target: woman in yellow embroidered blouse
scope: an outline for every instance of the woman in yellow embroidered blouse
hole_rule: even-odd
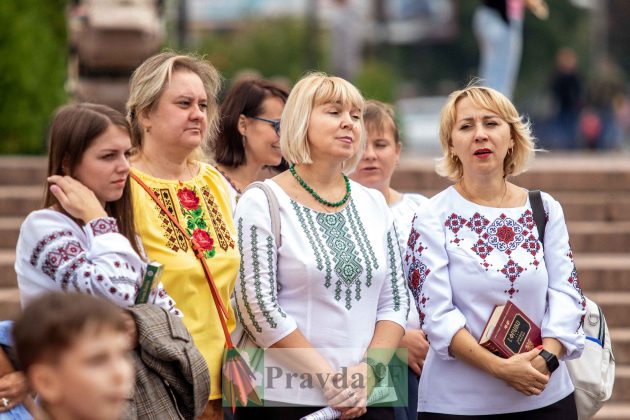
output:
[[[207,142],[216,134],[218,108],[216,98],[220,85],[219,75],[209,62],[195,57],[166,52],[147,59],[133,74],[130,84],[130,96],[127,104],[128,116],[132,129],[132,142],[136,149],[132,160],[133,172],[149,187],[201,247],[223,302],[229,311],[228,330],[234,329],[234,319],[229,303],[240,261],[239,252],[234,240],[235,234],[226,183],[216,169],[202,161]],[[194,254],[190,244],[145,190],[136,182],[132,182],[133,207],[136,217],[137,229],[149,258],[165,265],[162,280],[165,288],[177,302],[184,315],[183,319],[197,346],[206,359],[211,376],[211,394],[204,418],[221,419],[221,361],[225,340],[220,321],[201,263]]]

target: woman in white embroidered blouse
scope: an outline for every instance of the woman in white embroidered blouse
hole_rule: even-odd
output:
[[[291,169],[265,182],[277,197],[280,209],[280,238],[275,238],[272,230],[269,206],[264,192],[259,189],[248,190],[239,200],[235,216],[242,259],[235,292],[239,319],[245,330],[260,347],[267,348],[265,364],[265,399],[298,406],[238,409],[236,418],[298,418],[316,409],[310,406],[336,406],[343,412],[343,419],[359,417],[381,419],[393,418],[393,408],[366,408],[368,391],[385,379],[384,368],[404,333],[409,299],[405,289],[393,218],[382,195],[347,179],[345,173],[350,172],[360,159],[365,143],[362,121],[363,99],[357,89],[345,80],[320,74],[310,74],[297,83],[289,96],[281,121],[281,149]],[[334,383],[327,379],[337,371],[347,380]],[[274,363],[278,370],[270,370],[269,365]]]
[[[384,196],[393,214],[401,252],[405,253],[413,216],[418,208],[427,201],[426,197],[416,193],[401,193],[390,187],[391,179],[400,157],[402,145],[393,106],[375,100],[368,100],[363,115],[367,138],[366,147],[361,160],[350,178],[367,187],[379,190]],[[406,331],[396,355],[402,362],[393,359],[392,364],[408,364],[408,382],[400,381],[404,385],[399,391],[407,393],[406,406],[396,407],[396,420],[417,419],[416,413],[419,377],[429,346],[424,334],[420,329],[419,315],[415,306],[411,304]]]
[[[535,151],[529,125],[523,122],[513,105],[505,96],[490,88],[471,86],[451,94],[441,114],[440,139],[444,155],[437,172],[457,183],[432,198],[416,213],[404,261],[406,276],[420,314],[421,323],[431,345],[421,376],[418,409],[421,419],[460,418],[479,418],[499,414],[502,418],[577,419],[572,384],[563,360],[579,357],[585,344],[581,326],[584,313],[584,299],[578,282],[561,205],[547,193],[542,194],[547,219],[544,251],[539,241],[527,191],[507,181],[507,177],[521,172]],[[498,357],[477,343],[494,306],[512,301],[541,328],[543,343],[540,347],[505,359]]]
[[[62,107],[55,115],[50,128],[48,182],[43,209],[32,212],[22,224],[16,250],[16,271],[22,307],[44,292],[61,290],[102,296],[123,307],[133,305],[145,269],[135,232],[127,175],[129,171],[128,153],[131,146],[128,122],[119,112],[102,105],[84,103]],[[173,301],[160,286],[150,297],[151,301],[177,314]]]

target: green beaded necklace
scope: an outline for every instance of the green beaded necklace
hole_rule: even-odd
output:
[[[296,172],[293,164],[291,164],[289,168],[292,175],[305,190],[310,193],[312,197],[316,199],[321,204],[331,207],[339,207],[343,205],[347,202],[350,197],[351,193],[351,189],[350,184],[348,177],[344,174],[342,174],[346,185],[346,193],[344,197],[340,201],[336,202],[331,202],[324,199],[317,194]]]

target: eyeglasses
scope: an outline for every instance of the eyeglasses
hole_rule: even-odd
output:
[[[279,137],[280,135],[280,120],[272,120],[264,118],[258,117],[249,117],[249,118],[266,122],[270,124],[273,128],[275,132]]]

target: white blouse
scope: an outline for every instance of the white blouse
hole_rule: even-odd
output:
[[[426,203],[429,200],[421,194],[411,193],[404,193],[398,201],[390,205],[398,235],[401,253],[405,253],[409,236],[411,230],[412,220],[414,215],[420,206]],[[407,323],[407,329],[420,329],[420,324],[419,315],[415,305],[410,305],[409,316]]]
[[[405,329],[409,303],[393,219],[383,197],[378,191],[368,189],[351,180],[352,198],[346,207],[335,213],[321,213],[295,202],[273,180],[266,180],[278,198],[281,223],[281,245],[278,250],[272,231],[267,197],[260,189],[249,190],[239,199],[235,216],[242,261],[234,295],[236,299],[238,317],[246,332],[263,348],[268,348],[298,328],[315,348],[337,369],[359,363],[373,336],[376,323],[382,320],[394,321]],[[265,389],[267,399],[297,403],[326,404],[322,398],[312,400],[310,394],[283,389]]]
[[[414,219],[404,263],[406,276],[420,315],[421,325],[431,345],[422,373],[419,392],[418,411],[462,415],[499,414],[537,409],[554,403],[572,393],[573,386],[563,361],[553,374],[545,390],[540,396],[525,396],[500,380],[464,362],[451,357],[448,348],[455,333],[464,327],[478,340],[494,307],[511,300],[541,328],[543,337],[557,338],[567,350],[564,359],[578,358],[585,344],[581,327],[585,302],[577,277],[562,209],[559,203],[544,192],[543,199],[547,219],[544,251],[540,244],[529,201],[524,206],[512,208],[495,208],[478,205],[464,199],[453,187],[448,187],[420,208]]]
[[[118,232],[118,227],[115,219],[110,217],[94,219],[82,227],[65,214],[48,208],[31,212],[21,225],[17,246],[15,266],[22,308],[34,299],[44,293],[52,291],[76,292],[102,296],[120,306],[126,307],[134,304],[136,295],[144,275],[146,265],[134,250],[128,240]],[[148,300],[178,315],[181,315],[175,307],[175,303],[163,289],[161,283]]]

